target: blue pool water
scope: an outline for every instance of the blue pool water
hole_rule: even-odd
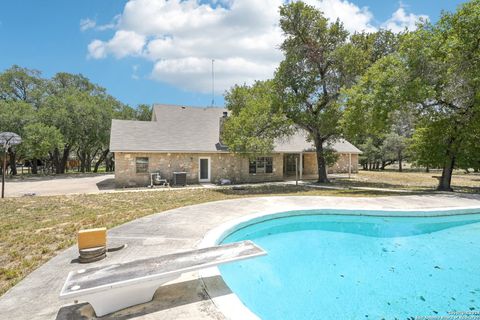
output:
[[[447,316],[451,312],[480,312],[480,214],[439,217],[383,217],[346,215],[331,210],[296,212],[302,214],[269,220],[249,225],[230,234],[221,242],[226,243],[249,239],[268,251],[266,256],[221,266],[220,271],[226,283],[247,307],[263,319],[412,319],[430,316]]]

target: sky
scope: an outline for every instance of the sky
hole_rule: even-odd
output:
[[[215,79],[215,106],[224,105],[223,94],[230,86],[271,78],[282,57],[278,47],[283,39],[278,24],[279,15],[278,8],[285,0],[74,0],[68,0],[0,0],[0,72],[15,64],[40,71],[47,78],[58,72],[81,73],[92,81],[106,88],[109,93],[121,101],[131,105],[161,103],[203,106],[212,106],[212,59],[214,59]],[[304,0],[310,4],[322,10],[327,18],[334,20],[339,18],[349,32],[362,31],[373,31],[383,28],[398,32],[406,28],[413,30],[418,19],[438,20],[442,10],[453,11],[463,0]]]

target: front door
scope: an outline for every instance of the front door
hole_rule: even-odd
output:
[[[202,182],[210,182],[210,158],[199,158],[199,181]]]

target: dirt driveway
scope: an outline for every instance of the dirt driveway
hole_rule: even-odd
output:
[[[50,177],[30,177],[23,179],[6,181],[5,192],[5,197],[16,197],[28,195],[42,196],[49,195],[63,195],[72,194],[95,193],[114,191],[114,174],[103,174],[101,175],[96,175],[78,176],[74,175]]]

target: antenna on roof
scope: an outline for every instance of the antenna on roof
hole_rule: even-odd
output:
[[[215,103],[214,84],[215,86],[214,69],[214,64],[215,60],[213,58],[212,60],[212,104],[211,102],[212,106],[213,107]]]

